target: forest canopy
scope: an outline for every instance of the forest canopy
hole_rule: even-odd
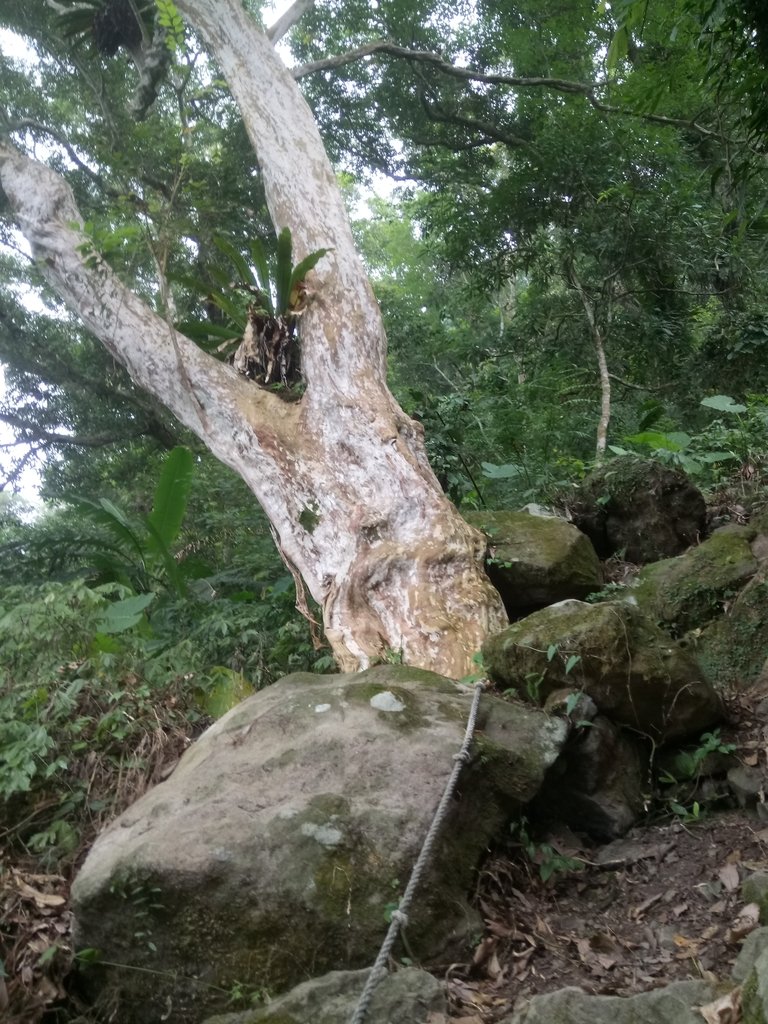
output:
[[[461,510],[555,500],[597,460],[634,452],[683,467],[704,487],[717,487],[736,472],[756,473],[763,453],[766,415],[765,128],[766,25],[761,6],[695,0],[501,4],[332,1],[296,4],[267,30],[311,107],[352,219],[355,242],[381,308],[388,341],[388,383],[403,412],[423,426],[427,454],[441,488]],[[133,6],[121,0],[73,0],[47,5],[7,4],[0,22],[29,48],[27,56],[2,56],[3,136],[65,178],[83,221],[82,257],[101,261],[164,322],[226,368],[249,330],[264,337],[282,279],[287,342],[298,348],[310,277],[341,256],[322,230],[282,248],[265,189],[264,162],[205,32],[195,32],[170,0]],[[140,618],[147,625],[171,592],[203,614],[197,597],[223,573],[237,593],[286,594],[304,568],[278,528],[289,575],[274,553],[271,528],[242,486],[209,456],[209,448],[65,307],[29,254],[8,201],[3,205],[0,351],[7,383],[0,418],[14,438],[2,444],[5,565],[16,580],[113,579],[128,588],[121,601],[161,587]],[[184,518],[160,556],[157,539],[140,539],[167,455],[183,445],[195,454]],[[311,349],[298,361],[255,359],[250,376],[262,391],[288,389],[271,410],[307,407],[313,395]],[[310,580],[298,598],[307,631],[300,663],[319,657],[322,586]],[[30,523],[14,490],[29,465],[38,471],[46,510]],[[117,535],[126,523],[130,568],[104,567],[100,547],[125,560]],[[300,505],[295,518],[308,534],[323,512],[313,498]],[[299,138],[287,125],[296,179],[306,174]],[[192,590],[171,581],[173,561],[195,582]],[[146,544],[156,546],[157,573],[147,573]],[[270,20],[249,3],[249,17]]]

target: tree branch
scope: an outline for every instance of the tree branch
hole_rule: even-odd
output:
[[[726,140],[732,143],[743,145],[747,143],[747,139],[732,139],[721,132],[706,128],[694,119],[675,118],[656,114],[639,112],[626,108],[604,103],[598,100],[592,93],[588,93],[587,98],[590,104],[598,111],[632,117],[652,123],[694,131],[705,137],[712,138],[722,141]]]
[[[444,59],[440,54],[429,51],[412,50],[385,40],[377,40],[347,52],[297,66],[290,71],[296,80],[318,72],[341,67],[373,55],[381,54],[411,61],[429,64],[444,74],[464,81],[521,88],[544,88],[567,94],[584,96],[593,107],[601,112],[633,117],[652,123],[694,131],[705,137],[728,141],[742,145],[748,142],[744,139],[730,139],[721,132],[704,127],[694,119],[674,118],[656,114],[640,112],[600,101],[595,95],[596,90],[604,88],[607,83],[595,82],[579,82],[565,79],[545,77],[528,77],[494,73],[486,73],[454,65]]]
[[[266,31],[267,38],[275,45],[300,19],[314,4],[314,0],[296,0],[289,9],[271,26]]]
[[[0,411],[0,420],[17,430],[28,433],[32,440],[46,443],[71,447],[101,448],[111,444],[124,442],[130,439],[149,435],[147,427],[140,427],[128,432],[122,431],[118,433],[113,432],[91,435],[67,435],[46,430],[38,425],[31,423],[16,415]]]
[[[342,54],[297,66],[290,71],[297,80],[319,71],[343,66],[357,61],[367,56],[380,53],[432,65],[445,74],[462,80],[521,87],[541,87],[550,88],[560,92],[587,95],[597,87],[594,83],[581,83],[558,78],[540,77],[532,78],[499,74],[488,74],[453,65],[439,54],[429,51],[416,51],[385,40],[378,40]]]
[[[452,125],[457,125],[481,133],[485,138],[478,144],[486,144],[494,141],[503,143],[511,148],[529,147],[530,143],[519,136],[504,132],[488,122],[454,112],[448,113],[444,112],[438,104],[432,104],[422,95],[422,105],[428,118],[432,121]],[[462,148],[474,148],[476,143],[460,147]]]
[[[9,135],[15,132],[29,130],[38,132],[50,138],[63,148],[73,163],[107,194],[113,198],[128,199],[141,209],[146,210],[146,201],[134,192],[108,185],[99,173],[91,168],[81,159],[72,145],[59,132],[47,125],[29,118],[25,118],[14,122],[8,122],[2,127],[2,132]],[[159,192],[167,199],[171,199],[171,194],[167,186],[156,177],[144,174],[140,179]]]
[[[121,364],[137,384],[163,403],[184,425],[206,440],[205,418],[215,412],[232,431],[243,431],[241,414],[231,406],[239,404],[249,410],[250,430],[265,431],[271,439],[289,434],[294,413],[276,396],[238,377],[233,370],[202,351],[191,340],[178,333],[124,285],[102,260],[83,249],[88,240],[77,226],[84,222],[64,177],[0,140],[0,183],[22,230],[31,245],[34,258],[43,276]],[[231,446],[213,452],[227,464],[232,464]],[[183,375],[179,369],[179,360],[183,363]]]

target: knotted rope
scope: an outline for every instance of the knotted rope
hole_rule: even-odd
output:
[[[470,759],[469,750],[475,727],[480,697],[485,685],[484,680],[476,683],[463,742],[459,752],[453,756],[454,766],[449,778],[405,890],[397,909],[393,912],[388,930],[376,959],[369,974],[350,1024],[364,1024],[375,988],[386,973],[386,967],[391,951],[400,929],[408,923],[408,913],[416,890],[428,865],[433,848],[447,813],[461,770]]]

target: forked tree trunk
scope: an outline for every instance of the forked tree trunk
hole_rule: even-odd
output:
[[[333,247],[312,276],[313,299],[301,325],[302,366],[307,388],[300,400],[290,404],[213,359],[173,329],[119,282],[106,266],[84,260],[81,217],[68,186],[56,173],[0,142],[0,180],[42,271],[53,287],[141,385],[162,402],[250,486],[273,524],[283,556],[302,576],[310,593],[322,607],[326,633],[342,670],[361,668],[390,651],[406,662],[457,678],[471,669],[471,658],[489,632],[506,622],[502,605],[483,571],[484,539],[466,524],[442,492],[426,458],[421,427],[403,413],[386,387],[386,342],[379,310],[356,252],[339,190],[311,113],[287,69],[238,0],[179,0],[178,6],[212,50],[238,102],[262,170],[269,209],[276,228],[290,227],[297,261],[316,249]]]

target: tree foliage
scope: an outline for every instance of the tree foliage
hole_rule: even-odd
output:
[[[292,29],[284,44],[332,154],[389,336],[389,382],[404,410],[425,428],[427,453],[443,490],[463,510],[556,499],[591,466],[607,397],[606,456],[641,453],[682,468],[711,491],[736,480],[742,500],[765,478],[768,327],[765,82],[768,30],[762,3],[730,0],[624,0],[614,3],[318,0]],[[333,670],[312,601],[295,610],[294,573],[279,557],[270,527],[245,486],[115,362],[52,293],[23,244],[3,198],[0,208],[0,356],[7,384],[0,406],[3,487],[0,493],[0,799],[8,810],[6,843],[41,857],[46,868],[71,862],[102,821],[138,793],[226,703],[293,670]],[[295,341],[305,279],[327,249],[298,258],[283,221],[271,231],[262,175],[228,85],[198,39],[184,27],[174,3],[5,4],[0,24],[24,37],[32,56],[0,58],[0,131],[65,175],[85,219],[87,257],[101,259],[165,320],[222,361],[233,357],[249,329],[270,340],[281,317],[284,349],[257,348],[248,376],[266,390],[281,389],[280,416],[293,416],[301,397]],[[33,514],[10,492],[35,464],[47,505]],[[308,533],[318,515],[309,499],[298,512]]]

